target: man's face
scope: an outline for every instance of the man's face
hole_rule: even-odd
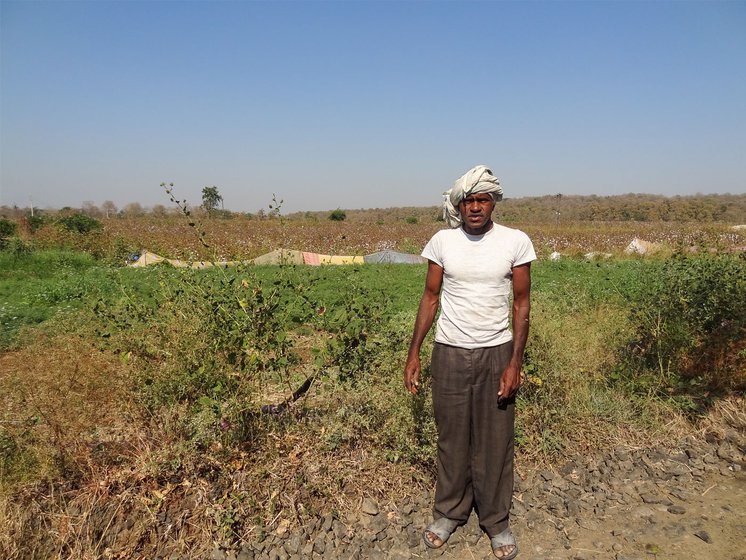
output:
[[[464,229],[468,234],[478,235],[486,232],[491,227],[491,215],[495,205],[491,195],[486,193],[480,193],[467,195],[459,204],[459,209],[463,222]]]

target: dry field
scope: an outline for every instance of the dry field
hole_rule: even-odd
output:
[[[421,216],[414,224],[401,217],[380,217],[374,221],[368,215],[354,216],[340,222],[317,218],[261,219],[238,216],[227,219],[203,217],[200,221],[209,247],[204,247],[195,228],[190,226],[187,219],[181,216],[117,218],[102,221],[103,231],[88,238],[89,249],[105,255],[133,252],[144,249],[170,258],[232,260],[250,259],[279,248],[293,249],[335,255],[362,255],[389,249],[418,254],[432,235],[445,226],[443,222]],[[728,224],[684,222],[577,222],[506,223],[529,234],[540,258],[546,258],[555,250],[566,256],[580,256],[593,251],[621,255],[632,240],[638,238],[648,242],[661,244],[663,255],[681,248],[686,251],[741,250],[746,249],[746,231],[733,229]],[[33,236],[37,243],[51,246],[59,244],[61,236],[72,235],[47,225]],[[84,241],[70,239],[78,245]]]

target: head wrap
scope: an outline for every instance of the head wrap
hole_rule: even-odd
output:
[[[483,165],[478,165],[467,172],[454,182],[454,187],[444,193],[443,212],[444,219],[446,220],[451,228],[458,228],[462,223],[462,219],[459,211],[458,206],[462,199],[472,194],[489,193],[495,202],[502,200],[503,190],[498,179],[492,173],[490,169]]]

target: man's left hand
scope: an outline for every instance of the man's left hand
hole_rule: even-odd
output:
[[[498,394],[498,400],[507,400],[513,398],[517,393],[522,384],[521,367],[512,363],[506,367],[501,376]]]

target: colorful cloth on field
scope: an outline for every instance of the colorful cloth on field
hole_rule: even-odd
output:
[[[360,264],[364,264],[364,257],[360,256],[339,256],[304,252],[303,254],[304,264],[313,266],[326,265],[339,265]]]

